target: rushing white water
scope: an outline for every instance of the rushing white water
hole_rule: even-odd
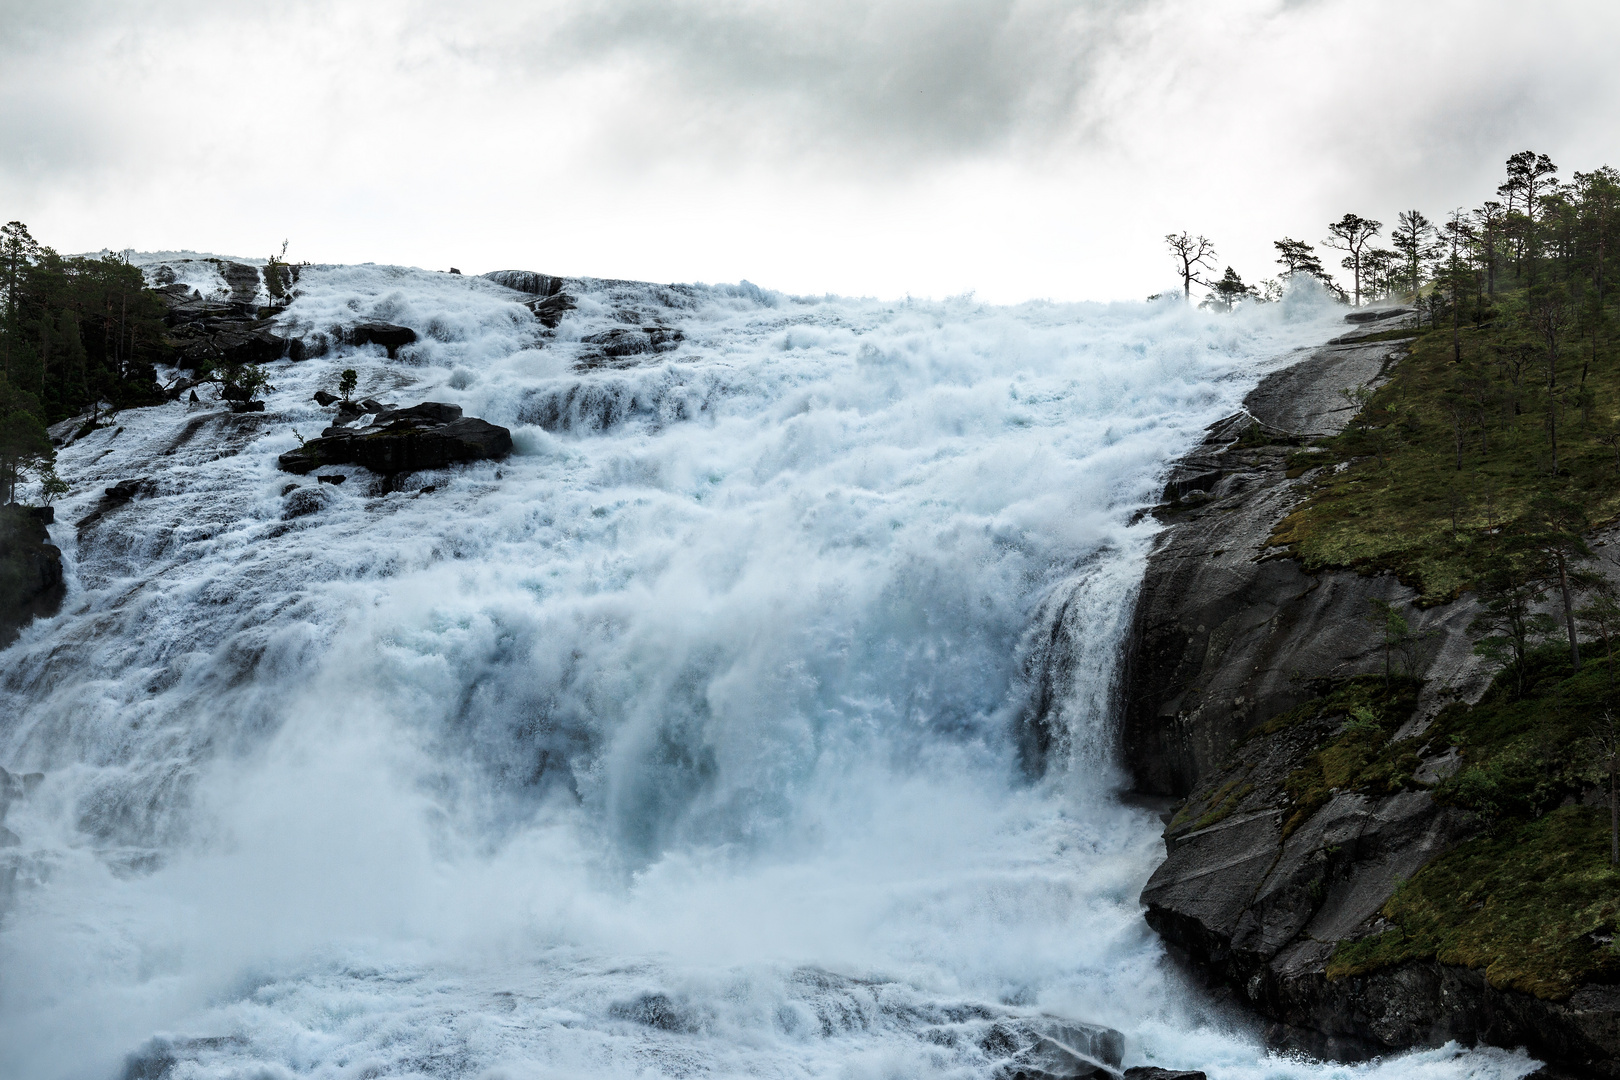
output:
[[[1125,1031],[1128,1062],[1204,1068],[1214,1077],[1521,1077],[1532,1065],[1523,1055],[1446,1049],[1353,1068],[1277,1059],[1178,980],[1141,917],[1136,896],[1161,853],[1156,817],[1118,804],[1109,725],[1113,668],[1152,522],[1130,524],[1171,461],[1287,351],[1325,337],[1336,314],[1304,300],[1220,317],[1173,305],[988,305],[789,298],[755,289],[587,283],[578,308],[549,336],[507,290],[482,280],[371,266],[306,270],[286,322],[305,331],[370,317],[412,325],[423,337],[391,362],[375,346],[274,367],[267,413],[234,417],[211,405],[132,410],[63,451],[58,469],[75,485],[52,530],[70,569],[68,603],[0,656],[0,764],[47,777],[5,820],[24,842],[4,855],[16,877],[0,937],[0,1075],[8,1077],[974,1077],[992,1069],[982,1036],[996,1016],[1049,1013]],[[341,488],[278,473],[274,458],[329,422],[309,396],[356,367],[362,393],[398,403],[445,400],[515,431],[512,458],[413,477],[398,491],[375,494],[359,468]],[[658,324],[681,331],[677,349],[607,366],[581,366],[604,329]],[[1027,722],[1042,678],[1054,692],[1059,737],[1035,777]],[[109,483],[148,476],[149,492],[75,532]]]

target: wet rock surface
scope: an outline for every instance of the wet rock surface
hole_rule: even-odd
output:
[[[487,279],[532,297],[522,302],[546,328],[555,329],[565,314],[576,306],[573,298],[563,291],[565,278],[529,271],[492,271],[482,276]]]
[[[1124,1047],[1123,1035],[1112,1029],[1066,1021],[1051,1017],[1033,1017],[997,1022],[981,1040],[980,1045],[989,1056],[1002,1058],[993,1073],[997,1080],[1111,1080],[1118,1075]]]
[[[1167,856],[1142,893],[1148,922],[1203,974],[1273,1022],[1267,1034],[1273,1045],[1325,1057],[1352,1060],[1450,1040],[1521,1046],[1586,1075],[1620,1077],[1620,987],[1583,987],[1565,1003],[1492,988],[1481,972],[1429,962],[1333,980],[1325,972],[1336,946],[1384,930],[1379,912],[1400,882],[1478,831],[1471,816],[1412,789],[1381,797],[1340,791],[1287,832],[1293,809],[1284,781],[1350,720],[1343,713],[1266,727],[1337,679],[1382,671],[1384,658],[1368,600],[1409,601],[1415,594],[1392,577],[1339,570],[1311,572],[1268,542],[1274,527],[1304,497],[1309,469],[1290,479],[1285,459],[1311,436],[1337,433],[1352,415],[1339,389],[1377,383],[1402,354],[1400,344],[1357,340],[1403,325],[1409,314],[1354,312],[1351,322],[1370,324],[1265,379],[1245,401],[1244,411],[1212,426],[1205,442],[1174,469],[1157,515],[1166,525],[1150,558],[1133,622],[1124,681],[1123,753],[1139,793],[1186,798],[1166,832]],[[1465,631],[1477,608],[1468,599],[1407,613],[1428,647],[1413,660],[1424,685],[1415,714],[1396,737],[1417,736],[1445,703],[1477,700],[1489,677]],[[1440,776],[1456,765],[1451,747],[1425,746],[1416,775]]]
[[[1309,699],[1313,681],[1381,671],[1384,659],[1378,628],[1366,618],[1370,600],[1408,601],[1417,595],[1390,575],[1369,576],[1350,571],[1311,572],[1269,543],[1274,527],[1304,496],[1310,473],[1289,478],[1286,459],[1310,437],[1340,432],[1351,416],[1339,389],[1377,382],[1402,351],[1397,343],[1351,343],[1325,348],[1262,381],[1244,402],[1244,410],[1211,426],[1204,442],[1173,469],[1157,516],[1167,527],[1155,543],[1138,600],[1125,672],[1123,753],[1140,792],[1185,797],[1214,770],[1252,727]],[[1419,713],[1430,718],[1443,704],[1483,692],[1487,677],[1464,630],[1476,611],[1466,601],[1412,612],[1413,630],[1430,642],[1418,673],[1430,683]]]
[[[229,299],[209,298],[181,283],[169,284],[154,290],[167,307],[165,320],[181,366],[194,369],[217,364],[265,364],[285,358],[303,360],[303,342],[276,333],[270,318],[260,318],[256,300],[260,270],[249,265],[223,262],[220,271],[230,288]],[[190,388],[190,384],[177,390],[171,387],[171,397]]]
[[[54,516],[38,512],[49,508],[36,508],[11,504],[0,507],[0,647],[10,644],[26,624],[36,617],[49,617],[58,611],[66,593],[60,549],[51,544],[47,526]]]
[[[282,470],[302,475],[322,466],[354,464],[384,475],[445,467],[452,464],[503,457],[513,449],[510,430],[477,418],[463,417],[461,407],[434,401],[407,408],[380,408],[370,425],[362,428],[328,427],[321,436],[279,457],[278,464]]]
[[[684,338],[681,331],[663,326],[654,325],[634,327],[616,328],[580,339],[587,348],[581,355],[577,365],[583,369],[620,366],[620,362],[649,354],[663,353],[675,350]]]
[[[373,321],[358,324],[348,329],[345,333],[347,339],[352,345],[361,346],[374,344],[383,346],[390,359],[396,358],[399,347],[415,343],[418,339],[416,332],[410,328],[393,324]]]

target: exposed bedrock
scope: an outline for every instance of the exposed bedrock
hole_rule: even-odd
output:
[[[30,507],[10,504],[0,507],[0,649],[14,641],[21,628],[34,618],[53,615],[59,608],[66,592],[60,550],[49,542],[47,526],[55,516],[50,507]]]
[[[227,277],[234,291],[228,300],[205,298],[182,283],[170,284],[155,291],[167,308],[166,321],[182,367],[196,368],[221,362],[229,364],[263,364],[286,358],[301,360],[304,356],[303,342],[274,333],[271,320],[258,318],[251,291],[247,291],[245,301],[240,298],[239,281]],[[252,273],[254,283],[258,280],[256,268],[227,263]]]
[[[555,329],[564,315],[575,306],[574,299],[564,292],[565,278],[530,271],[508,270],[485,273],[484,277],[506,287],[531,296],[524,303],[543,325],[551,329]]]
[[[356,429],[334,426],[326,429],[322,436],[280,456],[278,463],[282,470],[302,475],[322,466],[356,464],[383,475],[447,467],[451,464],[502,457],[512,451],[510,430],[476,418],[463,417],[460,406],[428,401],[408,409],[381,408],[370,426]]]
[[[1383,670],[1381,630],[1368,619],[1370,600],[1411,600],[1416,593],[1389,575],[1368,576],[1351,571],[1311,572],[1268,542],[1275,527],[1300,499],[1309,474],[1289,479],[1285,459],[1308,436],[1338,433],[1352,416],[1340,389],[1378,382],[1400,352],[1399,345],[1343,340],[1267,377],[1245,400],[1243,411],[1212,426],[1204,442],[1175,467],[1156,515],[1167,525],[1151,555],[1136,609],[1125,673],[1123,751],[1140,792],[1185,797],[1213,770],[1252,727],[1313,697],[1312,685],[1325,679]],[[1476,695],[1484,689],[1486,673],[1474,657],[1464,630],[1473,615],[1471,600],[1413,612],[1413,631],[1429,635],[1419,673],[1429,684],[1418,713],[1426,718],[1459,695]]]
[[[418,335],[410,328],[388,323],[371,321],[357,324],[344,332],[350,343],[357,346],[376,344],[384,347],[390,360],[397,357],[397,350],[401,347],[418,341]]]
[[[1182,799],[1165,833],[1167,856],[1142,893],[1148,922],[1206,975],[1270,1020],[1273,1043],[1323,1056],[1352,1059],[1451,1040],[1524,1047],[1576,1073],[1620,1078],[1620,987],[1584,986],[1563,1002],[1490,987],[1482,972],[1430,962],[1329,979],[1327,966],[1337,947],[1385,929],[1380,912],[1398,884],[1479,830],[1471,816],[1410,788],[1389,794],[1331,790],[1306,804],[1285,785],[1354,720],[1341,709],[1296,710],[1343,678],[1384,672],[1382,629],[1370,619],[1370,600],[1411,601],[1415,593],[1388,575],[1308,569],[1268,542],[1276,526],[1302,499],[1309,470],[1290,479],[1286,459],[1312,436],[1339,432],[1353,415],[1342,389],[1379,382],[1404,353],[1400,343],[1358,341],[1401,323],[1358,311],[1348,321],[1366,324],[1260,382],[1239,413],[1212,426],[1204,442],[1174,469],[1156,515],[1165,525],[1149,560],[1135,613],[1123,679],[1123,754],[1139,792]],[[1425,644],[1411,664],[1422,683],[1415,710],[1393,738],[1414,740],[1417,776],[1438,779],[1455,767],[1456,753],[1421,738],[1430,719],[1450,701],[1476,701],[1490,680],[1465,631],[1477,608],[1468,598],[1407,613]]]

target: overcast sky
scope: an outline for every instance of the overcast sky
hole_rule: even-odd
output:
[[[791,292],[939,296],[971,291],[993,300],[1140,298],[1173,280],[1161,237],[1173,229],[1205,232],[1247,280],[1272,274],[1272,239],[1321,240],[1327,221],[1350,210],[1391,223],[1397,210],[1417,206],[1433,217],[1491,196],[1508,153],[1528,147],[1551,155],[1564,172],[1620,161],[1619,3],[1608,0],[866,0],[506,0],[229,3],[212,0],[0,0],[0,219],[23,219],[41,241],[63,250],[184,248],[263,257],[290,239],[289,258],[319,262],[390,262],[474,272],[508,268],[669,281],[750,281]]]

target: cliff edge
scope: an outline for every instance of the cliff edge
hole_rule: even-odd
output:
[[[1480,608],[1470,596],[1427,606],[1392,574],[1308,568],[1272,541],[1277,526],[1303,499],[1316,471],[1344,466],[1314,463],[1315,441],[1340,433],[1357,413],[1355,389],[1378,387],[1407,354],[1397,331],[1415,318],[1397,309],[1268,377],[1174,469],[1156,516],[1166,525],[1151,554],[1133,623],[1124,679],[1123,755],[1139,792],[1182,800],[1164,835],[1168,854],[1142,893],[1148,922],[1203,973],[1272,1022],[1268,1037],[1279,1046],[1347,1061],[1448,1040],[1522,1046],[1577,1073],[1620,1077],[1620,987],[1597,983],[1543,996],[1500,987],[1478,969],[1426,960],[1359,968],[1342,960],[1345,948],[1391,930],[1383,911],[1400,884],[1483,830],[1477,816],[1430,793],[1458,768],[1458,750],[1434,722],[1448,705],[1479,701],[1495,673],[1474,655],[1467,628]],[[1382,617],[1392,604],[1411,623],[1396,649]]]

